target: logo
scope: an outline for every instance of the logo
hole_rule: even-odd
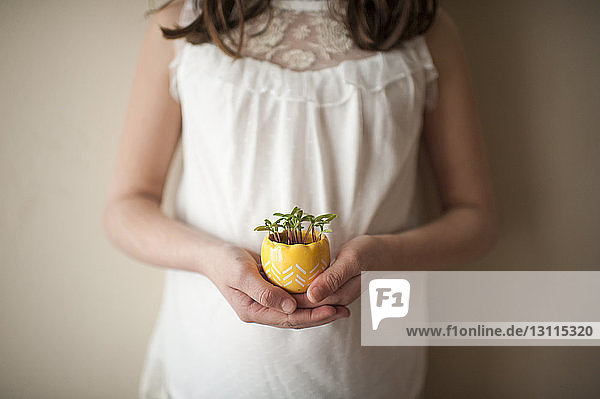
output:
[[[369,295],[371,312],[372,326],[372,330],[377,330],[381,321],[386,318],[402,318],[408,315],[410,294],[410,283],[405,279],[374,279],[369,282]]]

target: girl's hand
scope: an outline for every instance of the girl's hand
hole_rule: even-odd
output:
[[[312,308],[325,305],[348,305],[360,296],[361,290],[360,274],[362,270],[376,263],[376,251],[373,237],[366,235],[361,235],[347,242],[341,249],[337,257],[325,271],[318,276],[309,286],[307,293],[293,295],[297,302],[299,308]]]
[[[259,255],[243,248],[228,245],[219,248],[218,252],[206,273],[232,307],[242,321],[267,325],[283,328],[291,328],[298,329],[322,325],[343,317],[349,317],[349,310],[343,306],[312,306],[312,309],[297,309],[297,304],[291,295],[281,288],[270,283],[261,276],[259,263],[260,259]]]

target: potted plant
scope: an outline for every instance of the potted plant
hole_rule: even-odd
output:
[[[324,233],[332,231],[324,227],[338,215],[334,214],[324,214],[317,216],[306,214],[299,207],[294,207],[290,213],[273,213],[278,218],[274,223],[265,218],[264,225],[255,227],[254,231],[266,231],[270,232],[263,240],[261,248],[261,262],[264,273],[269,281],[292,293],[301,293],[306,292],[310,283],[329,266],[330,258],[330,250],[328,238]],[[306,229],[302,226],[306,222]]]

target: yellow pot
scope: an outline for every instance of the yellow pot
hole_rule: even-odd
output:
[[[287,291],[293,293],[302,293],[306,292],[309,284],[322,272],[329,266],[330,258],[330,251],[329,242],[325,234],[315,233],[317,241],[304,244],[294,244],[290,245],[270,240],[269,235],[264,238],[261,249],[261,256],[262,266],[270,282],[283,288]],[[309,233],[309,241],[313,240]]]

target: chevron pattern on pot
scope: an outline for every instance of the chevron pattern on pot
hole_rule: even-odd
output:
[[[324,233],[317,242],[306,244],[299,244],[289,245],[271,241],[268,236],[265,237],[261,248],[261,263],[268,280],[272,283],[281,287],[287,291],[293,293],[301,293],[306,292],[309,284],[321,273],[329,266],[330,258],[330,253],[329,242]]]
[[[267,261],[263,268],[269,279],[278,285],[292,291],[305,291],[307,286],[322,272],[327,268],[328,264],[323,258],[318,263],[311,265],[310,269],[297,264],[291,265],[285,268],[275,266],[271,261]]]

